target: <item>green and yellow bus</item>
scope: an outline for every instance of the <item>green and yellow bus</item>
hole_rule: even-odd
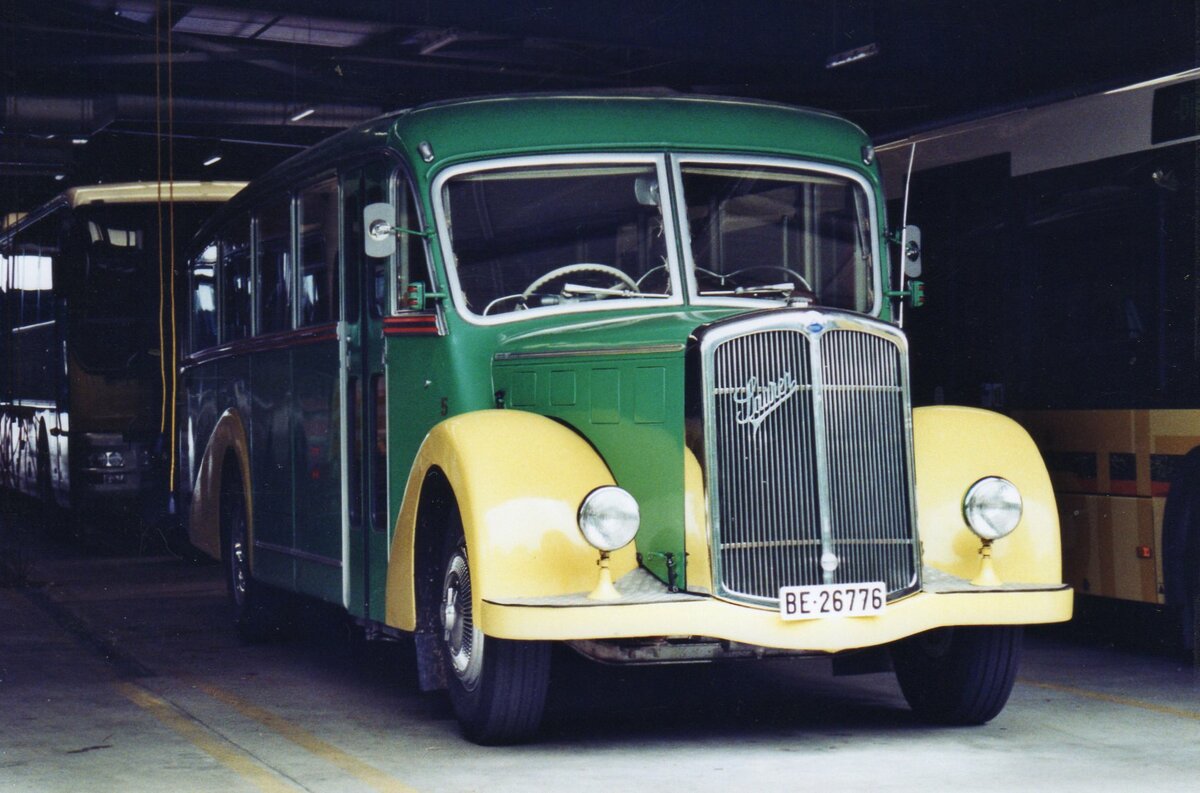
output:
[[[914,397],[920,405],[947,402],[980,405],[1007,411],[1031,431],[1043,452],[1055,486],[1063,534],[1064,575],[1080,595],[1166,606],[1183,618],[1183,643],[1192,648],[1200,623],[1194,604],[1200,596],[1200,355],[1200,266],[1197,213],[1200,69],[1089,96],[1027,108],[933,130],[878,146],[889,194],[900,205],[910,164],[909,216],[921,224],[929,239],[925,252],[934,296],[927,310],[911,314],[907,329],[914,344]]]
[[[182,278],[189,322],[181,364],[178,480],[192,544],[225,563],[237,629],[249,639],[274,630],[280,590],[337,604],[375,636],[413,636],[422,687],[446,688],[467,737],[487,744],[525,739],[539,727],[554,642],[606,663],[658,664],[783,655],[832,657],[841,670],[878,668],[890,658],[912,708],[930,720],[962,724],[986,722],[1004,707],[1017,670],[1021,625],[1068,620],[1073,594],[1062,582],[1057,515],[1046,470],[1028,434],[1002,415],[969,408],[910,409],[907,341],[894,321],[897,304],[916,289],[892,283],[879,172],[869,139],[858,127],[827,113],[738,99],[628,96],[511,96],[445,102],[402,111],[344,132],[257,179],[201,231]]]
[[[170,310],[171,237],[184,241],[215,208],[242,187],[243,183],[209,182],[118,184],[76,187],[0,229],[0,486],[41,498],[45,504],[71,509],[74,515],[100,508],[150,516],[167,511],[169,446],[165,441],[163,405],[170,406],[174,370]]]

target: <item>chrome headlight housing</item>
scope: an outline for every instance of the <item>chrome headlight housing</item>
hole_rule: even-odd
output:
[[[967,490],[963,503],[963,515],[970,529],[983,540],[990,541],[1005,537],[1015,529],[1021,519],[1023,504],[1019,491],[1013,483],[1004,478],[991,476],[978,480]]]
[[[594,490],[585,497],[578,511],[578,523],[581,531],[588,543],[604,553],[617,550],[632,541],[640,525],[640,515],[638,505],[633,496],[623,489],[615,486],[604,486]]]

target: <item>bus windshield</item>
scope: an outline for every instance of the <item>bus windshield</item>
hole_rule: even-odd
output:
[[[81,255],[74,259],[79,270],[68,281],[71,346],[79,363],[86,369],[103,372],[157,370],[159,351],[158,313],[160,306],[159,256],[170,262],[169,229],[172,221],[165,206],[161,220],[164,232],[160,251],[159,231],[160,217],[156,205],[113,204],[81,208],[72,243],[81,247]],[[177,204],[174,208],[174,234],[178,243],[188,239],[202,219],[212,212],[212,205]]]
[[[672,289],[655,163],[538,165],[466,173],[448,180],[443,196],[443,209],[451,237],[461,301],[470,312],[481,316],[621,299],[651,300],[671,297]]]
[[[659,186],[657,163],[540,163],[466,172],[449,178],[442,192],[442,209],[451,240],[458,300],[475,316],[495,316],[531,310],[576,309],[667,299],[683,290],[673,278],[670,197]],[[870,201],[864,184],[840,171],[731,160],[698,159],[681,161],[676,171],[682,206],[687,283],[690,298],[705,302],[745,299],[820,305],[868,313],[875,305]]]
[[[690,272],[695,296],[703,298],[798,298],[823,305],[867,312],[874,304],[869,206],[866,191],[858,183],[838,174],[753,164],[684,162],[679,169],[689,237]]]

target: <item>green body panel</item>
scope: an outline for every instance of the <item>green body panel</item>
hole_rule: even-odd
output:
[[[290,350],[272,350],[237,359],[220,360],[215,365],[226,371],[244,366],[248,375],[248,393],[254,395],[248,402],[248,412],[242,412],[250,443],[250,478],[254,511],[254,541],[285,548],[293,547],[295,538],[293,417],[290,402],[292,387],[292,355]],[[257,546],[254,551],[255,574],[272,584],[292,588],[295,576],[295,558]],[[233,372],[227,371],[223,380],[229,383]]]
[[[434,161],[417,169],[433,171],[460,161],[512,154],[600,150],[615,151],[736,151],[805,157],[862,169],[862,147],[870,143],[867,134],[844,119],[822,112],[736,99],[720,100],[679,97],[633,98],[624,97],[566,98],[550,97],[490,98],[428,106],[399,115],[391,132],[395,148],[413,151],[422,142],[428,142],[433,149]]]
[[[342,602],[341,497],[337,344],[327,343],[264,351],[203,364],[188,375],[193,393],[218,405],[237,407],[248,433],[255,540],[254,558],[255,575],[267,582],[336,603]]]
[[[342,543],[341,536],[342,504],[340,446],[340,410],[338,368],[338,348],[336,342],[327,341],[316,344],[297,347],[289,351],[292,358],[292,417],[295,535],[295,548],[305,555],[296,560],[296,590],[335,603],[342,603]]]
[[[561,318],[542,327],[524,327],[521,334],[503,340],[498,346],[500,355],[495,367],[495,389],[503,394],[505,407],[534,412],[558,419],[585,436],[606,461],[617,483],[637,498],[642,518],[636,544],[644,566],[664,581],[683,588],[687,579],[684,534],[684,464],[685,344],[696,327],[732,313],[728,309],[701,311],[675,308],[575,320],[566,325]]]

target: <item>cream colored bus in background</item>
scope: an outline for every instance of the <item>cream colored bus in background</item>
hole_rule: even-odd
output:
[[[172,241],[183,245],[205,217],[244,186],[239,182],[153,182],[75,187],[25,215],[12,217],[0,231],[0,486],[40,498],[46,506],[69,509],[48,524],[62,529],[84,512],[121,511],[149,519],[167,512],[168,477],[164,427],[169,421],[174,367],[171,298]]]
[[[1061,515],[1065,579],[1082,595],[1165,606],[1182,624],[1182,642],[1192,648],[1200,625],[1200,312],[1197,242],[1198,96],[1200,69],[1114,90],[948,126],[877,145],[887,193],[898,223],[908,185],[907,220],[923,227],[930,298],[926,307],[909,315],[906,329],[913,340],[914,403],[975,404],[1005,411],[1019,420],[1035,436],[1051,471]]]

